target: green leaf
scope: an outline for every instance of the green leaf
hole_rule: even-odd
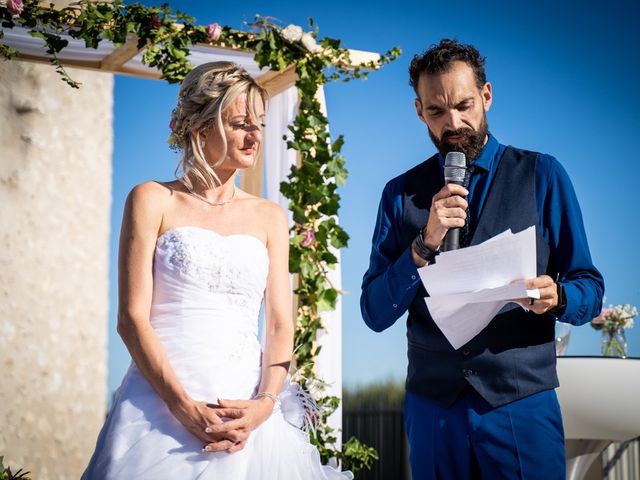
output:
[[[336,305],[337,297],[337,290],[330,288],[322,291],[319,297],[318,302],[318,310],[334,310]]]

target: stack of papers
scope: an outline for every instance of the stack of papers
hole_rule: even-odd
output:
[[[436,263],[418,269],[422,282],[429,295],[425,300],[432,318],[454,348],[458,349],[480,333],[506,304],[514,300],[524,298],[539,298],[539,289],[527,290],[524,285],[524,279],[536,277],[536,243],[535,228],[532,226],[516,234],[508,230],[478,245],[442,253],[437,258]]]

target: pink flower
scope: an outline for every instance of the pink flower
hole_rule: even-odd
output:
[[[24,6],[22,0],[7,0],[6,4],[7,6],[8,11],[14,16],[20,15],[23,10]]]
[[[308,247],[315,243],[315,232],[312,230],[304,230],[302,233],[303,238],[301,242],[301,246],[306,247]]]
[[[611,309],[607,308],[602,308],[600,314],[596,317],[591,320],[591,324],[594,325],[603,325],[607,316],[610,314]]]
[[[219,39],[220,35],[221,37],[222,30],[221,26],[217,23],[213,23],[208,25],[206,31],[207,37],[209,42],[214,42]]]
[[[170,122],[169,127],[172,132],[174,131],[176,120],[174,116],[172,116]]]
[[[161,24],[161,20],[159,15],[156,13],[154,13],[151,17],[151,23],[152,27],[156,29],[160,28]]]

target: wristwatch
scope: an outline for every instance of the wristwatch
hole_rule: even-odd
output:
[[[424,231],[420,230],[414,240],[412,244],[413,249],[418,256],[424,260],[430,263],[434,261],[435,257],[440,253],[440,245],[434,250],[429,247],[424,243],[423,238],[423,232]]]
[[[566,308],[566,296],[564,287],[561,283],[557,283],[558,304],[547,312],[559,318],[564,312]]]

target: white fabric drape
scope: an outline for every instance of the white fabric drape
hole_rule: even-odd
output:
[[[318,343],[322,347],[316,366],[318,376],[329,384],[328,394],[342,398],[342,305],[341,296],[339,295],[335,310],[322,312],[321,316],[326,330],[319,332]],[[338,290],[342,290],[341,275],[341,257],[340,250],[332,248],[332,253],[337,257],[337,264],[334,269],[329,272],[329,278],[333,286]],[[342,426],[342,401],[337,410],[329,417],[328,422],[331,427],[340,433]],[[322,113],[328,118],[325,95],[321,86],[315,96],[320,103]],[[341,448],[341,435],[337,435],[337,448]]]
[[[298,97],[296,88],[292,87],[270,99],[266,116],[266,125],[264,143],[264,160],[266,173],[265,190],[267,198],[277,203],[287,211],[289,201],[281,195],[279,188],[280,182],[286,180],[291,168],[296,162],[296,151],[287,149],[286,142],[281,139],[283,135],[291,136],[287,126],[294,120],[297,111]],[[322,319],[327,331],[319,332],[318,341],[322,348],[316,364],[316,370],[319,377],[329,384],[327,393],[342,398],[342,361],[341,338],[342,328],[341,301],[339,297],[336,308],[332,311],[322,312]],[[331,271],[329,276],[334,288],[341,289],[340,250],[333,250],[339,262],[335,269]],[[342,406],[329,418],[329,425],[339,432],[342,426]],[[317,98],[321,105],[323,113],[327,116],[325,97],[321,87],[317,94]],[[338,432],[338,448],[340,447],[340,435]],[[291,215],[289,215],[291,225]]]
[[[280,183],[285,180],[291,168],[296,162],[296,150],[288,149],[286,143],[282,138],[285,134],[289,139],[291,135],[287,127],[294,119],[297,111],[298,97],[297,89],[293,86],[283,92],[270,98],[266,114],[264,140],[265,188],[265,194],[268,199],[277,203],[288,212],[288,200],[280,192]]]

